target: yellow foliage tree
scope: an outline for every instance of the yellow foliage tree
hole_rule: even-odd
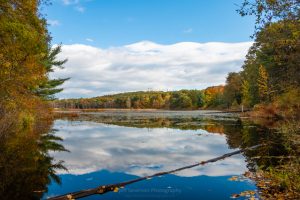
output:
[[[269,99],[269,94],[268,79],[268,75],[266,69],[261,65],[260,64],[259,70],[259,74],[257,82],[258,82],[258,86],[260,101],[268,101]]]

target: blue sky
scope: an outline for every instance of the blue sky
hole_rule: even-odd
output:
[[[41,9],[48,21],[50,31],[53,38],[52,44],[62,44],[61,59],[68,59],[64,69],[59,69],[50,75],[54,78],[72,78],[63,85],[64,91],[58,94],[58,98],[68,98],[91,97],[122,92],[146,90],[160,90],[203,89],[209,86],[224,84],[228,73],[240,70],[248,50],[252,43],[250,37],[254,30],[254,21],[252,17],[241,18],[236,11],[243,0],[53,0],[51,6],[45,6]]]
[[[201,42],[241,42],[250,40],[250,36],[253,32],[254,19],[250,17],[243,18],[235,11],[243,0],[53,0],[51,6],[44,7],[42,12],[46,14],[46,18],[53,24],[49,28],[53,38],[53,43],[74,44],[74,43],[89,44],[100,47],[120,46],[146,40],[162,44],[170,44],[184,41]]]

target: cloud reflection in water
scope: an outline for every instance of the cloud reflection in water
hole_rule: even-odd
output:
[[[62,152],[54,152],[53,155],[57,160],[64,160],[70,174],[78,175],[103,170],[107,170],[113,172],[120,172],[140,176],[148,175],[159,172],[173,169],[216,157],[232,151],[228,148],[225,135],[211,134],[204,130],[183,130],[163,128],[147,129],[149,128],[137,128],[125,127],[85,121],[76,121],[56,120],[54,128],[58,129],[57,135],[64,139],[64,146],[72,153]],[[246,164],[242,155],[238,155],[218,162],[182,171],[175,175],[189,177],[202,175],[213,176],[222,176],[238,174],[242,174],[246,169]],[[65,173],[64,170],[59,173]]]

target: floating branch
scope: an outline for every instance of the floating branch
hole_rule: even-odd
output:
[[[248,150],[252,150],[263,145],[259,144],[261,145],[257,145],[243,149],[244,150],[239,150],[229,153],[223,155],[215,158],[204,161],[194,164],[183,167],[168,171],[162,172],[157,173],[149,176],[146,176],[135,179],[128,181],[115,184],[105,185],[94,188],[71,193],[63,195],[50,198],[47,200],[69,200],[82,198],[93,195],[98,194],[104,194],[108,192],[114,191],[117,192],[119,188],[123,188],[127,185],[142,181],[148,179],[155,177],[174,173],[180,171],[209,163],[212,163],[232,156],[235,155],[239,154]]]

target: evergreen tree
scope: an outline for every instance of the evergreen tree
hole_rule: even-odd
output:
[[[34,93],[46,100],[54,100],[54,94],[61,92],[64,89],[60,88],[56,88],[61,85],[66,81],[70,78],[68,78],[50,79],[49,77],[49,73],[54,71],[55,68],[59,68],[62,69],[64,64],[68,61],[66,60],[57,60],[57,56],[61,51],[61,46],[57,46],[52,48],[48,48],[48,52],[44,59],[44,65],[46,69],[46,73],[47,79],[40,84],[34,89]]]

